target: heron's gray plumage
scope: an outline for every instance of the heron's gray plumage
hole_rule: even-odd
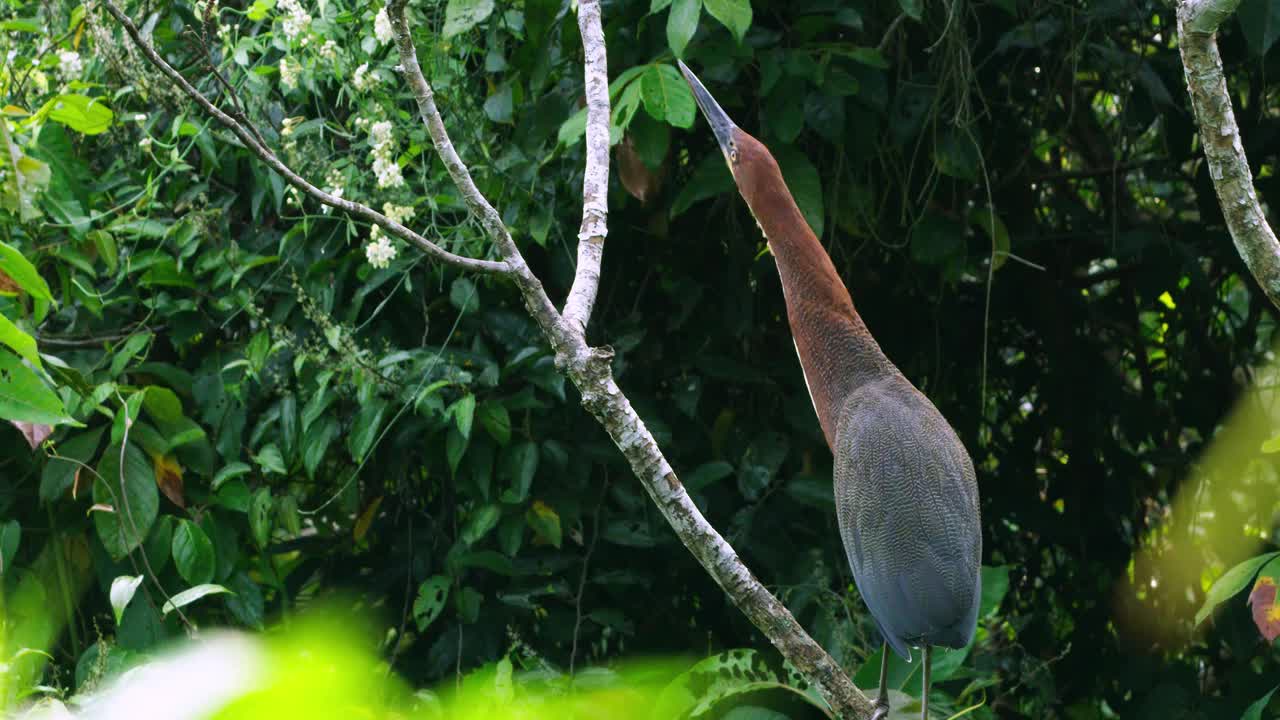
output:
[[[963,648],[973,635],[980,596],[981,537],[976,480],[971,460],[951,427],[928,399],[897,372],[852,390],[839,412],[834,453],[834,485],[840,531],[856,585],[889,645],[901,656],[910,659],[909,646],[936,645]]]

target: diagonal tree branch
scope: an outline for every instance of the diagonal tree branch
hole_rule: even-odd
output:
[[[583,188],[583,216],[578,238],[578,262],[573,283],[564,308],[564,317],[571,326],[585,331],[590,319],[599,284],[603,247],[607,231],[610,131],[610,105],[608,83],[606,47],[598,1],[580,4],[578,21],[584,50],[585,91],[587,107],[586,140],[586,158]]]
[[[603,106],[603,121],[604,171],[599,157],[588,153],[588,176],[595,170],[596,179],[587,181],[583,228],[599,239],[585,263],[595,277],[582,279],[583,260],[565,313],[581,319],[573,322],[556,311],[539,280],[528,267],[496,210],[480,193],[450,140],[430,87],[422,73],[404,16],[404,0],[388,2],[388,13],[400,52],[403,72],[417,102],[420,115],[453,180],[504,259],[501,272],[514,280],[530,313],[547,338],[555,354],[557,367],[579,388],[582,404],[608,433],[678,537],[733,602],[788,660],[817,687],[839,718],[870,719],[874,706],[852,683],[841,667],[809,636],[781,602],[765,588],[696,507],[650,433],[612,376],[610,347],[592,348],[586,344],[584,330],[596,291],[605,225],[603,200],[607,187],[608,100],[596,97],[597,110]],[[607,93],[607,77],[593,77],[593,72],[604,73],[604,41],[599,26],[599,0],[580,0],[585,46],[592,44],[588,52],[588,95]],[[133,25],[107,0],[102,0],[128,29]],[[146,54],[163,72],[168,66],[153,52]],[[599,205],[593,205],[589,196],[594,187],[600,194]],[[185,86],[185,81],[169,68],[168,77]],[[200,105],[213,114],[221,112],[205,101]],[[147,51],[135,29],[129,36]],[[344,201],[334,206],[352,213],[345,205],[364,206]],[[268,152],[264,160],[280,162]]]
[[[209,114],[230,130],[246,147],[285,179],[289,184],[320,202],[382,227],[387,233],[415,245],[433,259],[466,270],[482,273],[507,273],[512,270],[506,263],[465,257],[447,251],[406,227],[367,206],[334,196],[311,184],[286,165],[268,148],[259,142],[254,132],[214,105],[158,54],[133,23],[112,0],[104,0],[103,4],[107,10],[122,26],[147,59]]]
[[[1229,231],[1240,255],[1272,304],[1280,309],[1280,243],[1268,222],[1258,199],[1234,114],[1215,35],[1220,24],[1233,14],[1240,0],[1183,0],[1177,7],[1179,42],[1187,84],[1210,174]]]

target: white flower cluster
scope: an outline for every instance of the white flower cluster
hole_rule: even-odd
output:
[[[411,206],[398,206],[386,201],[382,206],[383,214],[394,221],[403,225],[415,216],[415,209]],[[376,225],[371,227],[370,240],[376,240],[382,236],[382,230],[380,226]]]
[[[302,7],[299,0],[279,0],[277,7],[283,13],[282,24],[282,30],[289,39],[294,39],[307,30],[312,21],[311,17]]]
[[[281,84],[287,91],[296,88],[299,76],[302,69],[300,64],[289,57],[285,56],[280,60],[279,69]]]
[[[375,72],[370,71],[368,63],[362,63],[355,71],[352,80],[352,84],[357,91],[364,91],[372,87],[377,84],[378,80]]]
[[[388,267],[390,263],[396,256],[397,252],[395,247],[387,236],[382,236],[377,239],[370,242],[365,249],[367,260],[374,268],[382,269]]]
[[[59,50],[57,54],[58,56],[58,71],[64,82],[68,82],[78,79],[83,69],[83,64],[79,53],[71,50]]]
[[[327,192],[332,195],[338,198],[342,198],[344,194],[343,182],[345,178],[340,170],[336,168],[330,168],[326,175],[325,183]],[[328,205],[322,205],[321,209],[322,213],[327,214],[332,213],[332,207]]]
[[[325,41],[318,51],[319,56],[327,61],[332,62],[337,61],[337,44],[334,40],[330,39]]]
[[[394,39],[394,32],[385,6],[378,11],[375,17],[374,27],[375,37],[379,42],[384,44],[390,42]]]
[[[373,123],[370,127],[370,142],[372,146],[373,166],[379,188],[398,187],[405,183],[399,166],[396,160],[396,151],[391,122],[386,120]]]

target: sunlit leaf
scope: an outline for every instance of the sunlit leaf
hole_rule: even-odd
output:
[[[167,614],[175,610],[186,606],[206,596],[213,594],[230,593],[229,589],[217,584],[203,584],[188,589],[173,595],[170,600],[165,603],[162,609],[163,614]]]

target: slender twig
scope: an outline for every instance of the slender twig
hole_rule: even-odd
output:
[[[435,260],[463,269],[483,273],[507,273],[512,269],[505,263],[460,256],[445,250],[408,228],[365,205],[340,198],[324,191],[304,179],[284,163],[268,148],[257,140],[255,133],[214,105],[159,55],[134,24],[112,0],[103,0],[103,5],[122,26],[145,57],[202,108],[231,131],[243,145],[279,174],[292,186],[320,202],[381,227],[388,233],[416,246]]]
[[[600,496],[592,515],[592,536],[585,552],[575,599],[575,620],[572,638],[570,662],[568,674],[572,679],[574,675],[582,618],[582,602],[591,558],[600,535],[599,517],[607,495],[608,481],[607,469],[605,476],[601,485]]]
[[[584,69],[587,110],[586,137],[586,158],[583,187],[583,214],[578,239],[578,260],[574,280],[564,308],[564,319],[573,327],[584,331],[589,322],[598,289],[604,241],[607,234],[610,128],[610,105],[605,44],[599,0],[585,0],[579,4],[579,25],[584,51]]]

